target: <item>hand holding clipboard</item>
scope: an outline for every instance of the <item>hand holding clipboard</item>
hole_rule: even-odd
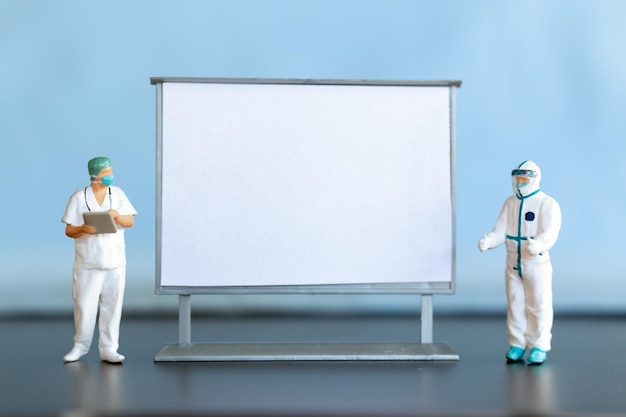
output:
[[[84,224],[96,227],[94,234],[113,233],[117,233],[117,227],[114,220],[113,215],[108,211],[104,211],[100,212],[87,212],[83,213]]]

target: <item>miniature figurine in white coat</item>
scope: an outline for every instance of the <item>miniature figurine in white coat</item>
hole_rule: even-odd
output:
[[[91,180],[91,184],[75,192],[70,198],[62,220],[66,225],[65,234],[75,240],[75,254],[72,291],[74,302],[74,316],[75,328],[74,345],[70,352],[64,356],[64,361],[71,362],[78,360],[89,351],[93,337],[97,315],[99,309],[99,353],[102,360],[113,363],[120,363],[125,357],[117,352],[119,344],[119,332],[125,283],[126,265],[124,229],[134,226],[134,217],[137,212],[121,189],[113,185],[113,170],[110,159],[103,157],[96,157],[88,162],[88,170]],[[84,224],[83,213],[89,211],[110,211],[118,230],[114,233],[95,234],[96,227]]]
[[[508,363],[523,360],[526,350],[531,349],[527,361],[531,364],[542,364],[546,359],[547,353],[551,348],[551,332],[553,321],[552,290],[552,266],[550,260],[549,251],[558,239],[561,223],[561,213],[559,205],[554,199],[540,190],[541,171],[533,161],[524,161],[512,171],[512,182],[514,194],[506,200],[492,231],[486,234],[477,244],[481,253],[505,243],[507,252],[505,273],[507,300],[507,333],[510,347],[506,355]]]

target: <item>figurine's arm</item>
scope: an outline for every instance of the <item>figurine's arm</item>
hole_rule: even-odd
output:
[[[96,231],[96,227],[94,226],[84,224],[80,226],[74,226],[67,223],[65,231],[66,236],[76,239],[86,234],[91,234]]]
[[[482,239],[478,243],[478,247],[481,252],[498,247],[499,246],[504,243],[506,235],[506,223],[508,207],[506,201],[501,210],[495,225],[492,231],[484,235]]]
[[[134,216],[132,215],[120,215],[117,210],[110,210],[115,222],[120,226],[125,228],[129,228],[133,226],[134,224]]]
[[[528,252],[532,255],[537,255],[547,251],[556,243],[559,235],[561,224],[561,214],[560,207],[554,199],[547,199],[541,208],[539,218],[539,227],[537,233],[532,239],[528,241]]]

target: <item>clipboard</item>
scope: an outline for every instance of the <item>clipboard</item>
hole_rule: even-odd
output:
[[[88,225],[95,226],[96,230],[93,234],[116,233],[117,231],[117,227],[114,221],[113,217],[109,211],[104,211],[100,212],[87,212],[83,213],[84,223]]]

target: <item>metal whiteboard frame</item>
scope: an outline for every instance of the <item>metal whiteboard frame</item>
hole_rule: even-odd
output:
[[[177,344],[167,344],[155,357],[155,362],[182,361],[227,361],[304,360],[458,360],[459,356],[445,344],[433,343],[433,294],[454,294],[456,290],[456,89],[461,86],[461,81],[453,80],[390,81],[384,80],[284,79],[166,77],[151,77],[150,81],[156,88],[156,272],[156,295],[179,295],[179,340]],[[447,87],[449,92],[450,158],[451,238],[452,242],[451,259],[451,280],[447,282],[384,283],[315,285],[268,286],[198,286],[190,287],[161,285],[162,187],[163,102],[163,83],[182,83],[315,85]],[[192,343],[191,338],[191,294],[421,294],[421,344],[280,344],[214,345]]]

